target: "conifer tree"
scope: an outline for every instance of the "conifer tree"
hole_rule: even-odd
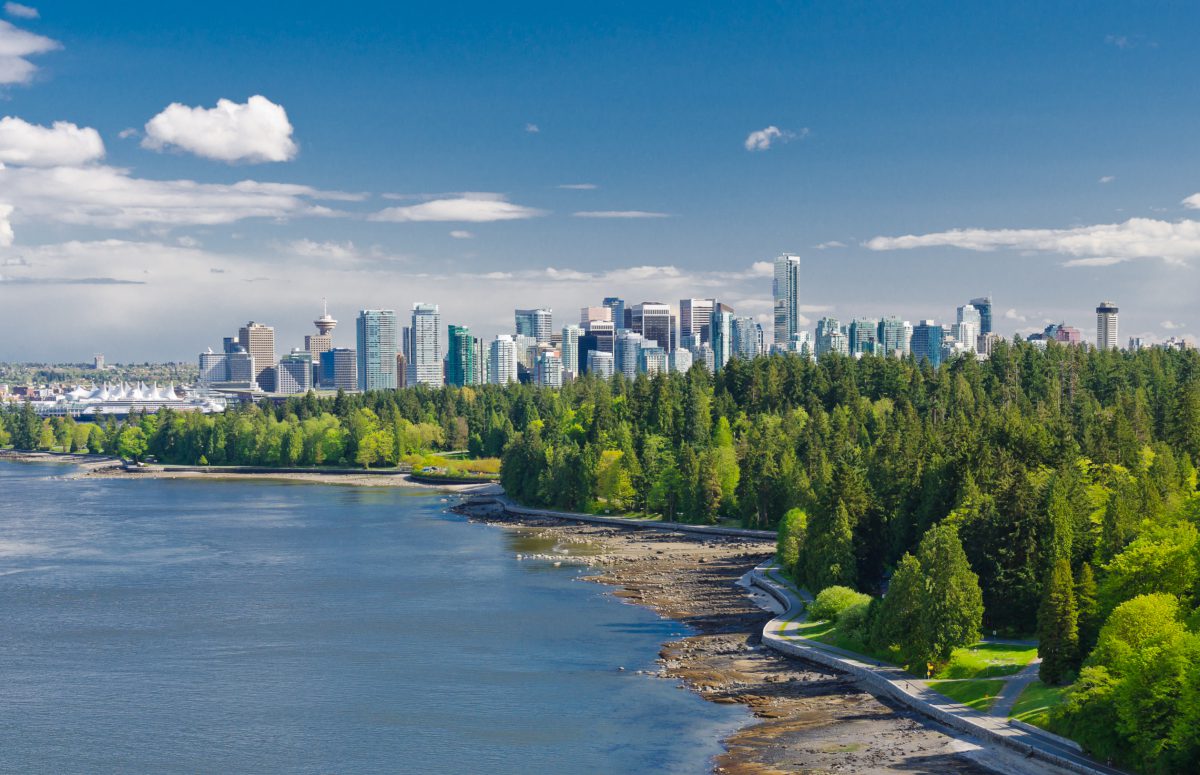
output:
[[[1079,647],[1077,612],[1073,581],[1068,560],[1060,559],[1054,563],[1038,615],[1039,655],[1042,659],[1038,675],[1045,684],[1058,684],[1074,672],[1078,665]]]
[[[1083,563],[1076,574],[1075,589],[1080,654],[1085,655],[1094,647],[1102,624],[1098,601],[1098,590],[1093,571],[1090,563]]]

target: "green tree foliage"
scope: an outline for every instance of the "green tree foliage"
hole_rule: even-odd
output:
[[[797,571],[797,565],[807,538],[808,526],[808,516],[801,508],[793,508],[788,511],[780,522],[776,555],[785,573],[795,578]]]
[[[924,592],[918,630],[921,648],[931,661],[942,662],[947,661],[955,648],[970,645],[979,640],[983,610],[983,601],[977,575],[972,571],[954,525],[943,524],[932,527],[921,540],[917,556],[924,579]]]
[[[1043,682],[1050,684],[1060,684],[1078,668],[1080,656],[1079,651],[1078,620],[1073,579],[1069,562],[1064,556],[1056,561],[1047,584],[1038,618],[1039,654],[1042,659],[1038,674]]]
[[[122,430],[118,438],[116,446],[118,454],[123,458],[137,462],[147,453],[147,442],[145,434],[140,427],[132,426]]]
[[[871,597],[844,586],[831,586],[822,590],[808,607],[808,618],[812,620],[838,620],[841,614],[846,610],[856,606],[864,606],[870,603]]]

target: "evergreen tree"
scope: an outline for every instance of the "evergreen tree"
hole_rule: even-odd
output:
[[[926,653],[932,661],[946,662],[955,648],[970,645],[979,640],[983,611],[983,600],[977,576],[971,569],[955,526],[942,524],[930,529],[922,539],[919,546],[917,558],[925,578],[925,592],[920,619],[920,639]]]
[[[1066,559],[1059,559],[1055,563],[1047,584],[1038,617],[1039,655],[1042,659],[1038,675],[1045,684],[1060,684],[1078,668],[1079,652],[1076,603],[1070,566]]]
[[[1075,596],[1077,609],[1078,633],[1081,654],[1087,654],[1095,645],[1102,622],[1100,615],[1097,586],[1091,564],[1083,563],[1076,574],[1075,585]]]

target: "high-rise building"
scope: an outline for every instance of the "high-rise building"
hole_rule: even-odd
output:
[[[613,376],[614,370],[614,357],[612,353],[592,350],[588,354],[587,359],[587,369],[588,373],[600,378],[608,378]]]
[[[894,316],[882,318],[878,323],[876,340],[878,353],[885,355],[895,355],[901,357],[906,356],[908,343],[905,331],[905,322]]]
[[[648,347],[643,347],[639,355],[639,370],[644,373],[651,376],[661,373],[667,373],[669,366],[669,361],[667,352],[661,347],[657,346],[650,346]]]
[[[298,394],[307,393],[312,387],[313,366],[311,353],[305,350],[293,349],[290,354],[280,359],[277,368],[277,393],[284,394]]]
[[[693,362],[702,364],[707,371],[711,374],[715,372],[716,364],[715,353],[710,343],[703,343],[693,350]]]
[[[731,355],[744,360],[751,360],[759,354],[759,328],[752,317],[734,317],[731,326]]]
[[[407,357],[402,353],[397,353],[396,358],[396,385],[398,389],[407,388]]]
[[[589,330],[589,324],[595,321],[605,321],[612,322],[612,309],[604,306],[590,306],[581,308],[580,321],[580,326],[586,330]]]
[[[695,337],[695,345],[705,342],[710,342],[710,332],[712,315],[715,299],[700,299],[691,298],[679,300],[679,334],[681,347],[685,337],[690,336]]]
[[[402,342],[401,347],[401,351],[407,364],[411,364],[412,360],[412,331],[411,326],[407,325],[402,327],[401,331],[402,333],[401,338]]]
[[[255,377],[257,373],[253,356],[239,346],[235,346],[235,350],[226,354],[226,359],[228,370],[228,382],[235,385],[244,386],[248,388],[254,388],[257,384]]]
[[[943,341],[946,333],[944,327],[931,320],[924,320],[914,326],[910,346],[912,355],[919,361],[928,361],[934,368],[941,364],[942,357]]]
[[[714,307],[710,327],[710,337],[714,358],[714,369],[719,370],[725,366],[733,355],[733,330],[734,312],[733,308],[723,303],[718,302]]]
[[[210,347],[206,352],[199,354],[199,369],[197,384],[201,386],[209,386],[215,383],[223,383],[228,381],[228,353],[214,353]]]
[[[991,296],[985,296],[972,299],[968,302],[979,312],[979,325],[980,335],[983,336],[993,332],[992,308],[993,303]]]
[[[317,328],[318,333],[314,335],[310,334],[305,336],[305,350],[310,353],[313,360],[319,364],[319,354],[332,348],[332,333],[338,322],[329,315],[325,299],[323,299],[323,315],[312,322]]]
[[[396,389],[395,361],[397,350],[397,335],[396,313],[392,310],[379,310],[369,309],[360,311],[356,324],[358,387],[363,391]]]
[[[431,386],[442,386],[444,377],[441,353],[440,332],[440,313],[437,305],[418,302],[413,305],[411,321],[411,336],[408,385],[413,386],[420,384]]]
[[[630,327],[630,324],[626,314],[626,309],[624,300],[618,297],[605,297],[601,304],[611,310],[611,320],[616,330],[626,329]]]
[[[548,309],[516,309],[515,314],[515,334],[533,337],[540,343],[550,343],[553,335],[552,310]]]
[[[500,335],[490,344],[489,353],[489,381],[493,384],[505,385],[518,382],[518,356],[516,343],[513,337],[508,335]]]
[[[674,372],[685,373],[690,369],[693,363],[693,355],[689,350],[681,348],[677,348],[670,353],[670,370]]]
[[[785,254],[775,258],[773,281],[774,315],[774,346],[778,349],[784,349],[798,330],[800,325],[799,300],[799,273],[800,257],[792,255]]]
[[[95,353],[93,357],[93,370],[101,371],[105,369],[105,357],[103,353]]]
[[[322,387],[350,392],[357,390],[358,385],[357,354],[354,349],[335,347],[321,354],[320,359],[321,366],[320,370]]]
[[[616,331],[613,323],[609,321],[597,320],[591,322],[587,328],[589,334],[595,337],[596,343],[595,349],[604,352],[613,353]]]
[[[640,364],[640,354],[644,340],[642,335],[627,329],[624,329],[617,334],[615,345],[614,364],[615,372],[624,375],[627,379],[632,380],[636,377]]]
[[[1119,347],[1118,340],[1118,308],[1113,302],[1105,301],[1096,308],[1097,320],[1097,333],[1096,344],[1098,349],[1115,349]]]
[[[557,388],[563,385],[563,364],[560,352],[553,350],[544,350],[539,354],[535,371],[535,381],[539,386]]]
[[[665,350],[673,349],[675,342],[672,311],[669,305],[658,302],[643,302],[636,305],[631,309],[630,318],[631,329],[635,332],[641,334],[645,340],[654,342]]]
[[[816,327],[816,355],[819,357],[828,353],[835,353],[843,355],[850,355],[850,338],[842,328],[838,318],[826,317],[819,320]]]
[[[445,369],[445,380],[446,384],[459,387],[475,384],[476,375],[476,343],[468,327],[451,324],[448,328],[447,344],[448,348]]]
[[[277,360],[275,350],[275,332],[273,327],[251,321],[239,330],[238,343],[253,357],[255,370],[254,380],[262,391],[271,392],[275,390],[273,371]]]
[[[567,325],[562,330],[561,353],[564,375],[564,380],[570,381],[579,376],[581,370],[580,363],[580,339],[583,334],[583,329],[575,325]]]
[[[850,322],[848,334],[848,342],[850,354],[857,355],[875,353],[878,333],[878,320],[866,318],[856,318]]]

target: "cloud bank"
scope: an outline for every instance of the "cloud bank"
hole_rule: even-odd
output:
[[[31,81],[37,69],[26,57],[61,49],[61,44],[55,40],[20,29],[8,22],[0,20],[0,85],[25,84]]]

